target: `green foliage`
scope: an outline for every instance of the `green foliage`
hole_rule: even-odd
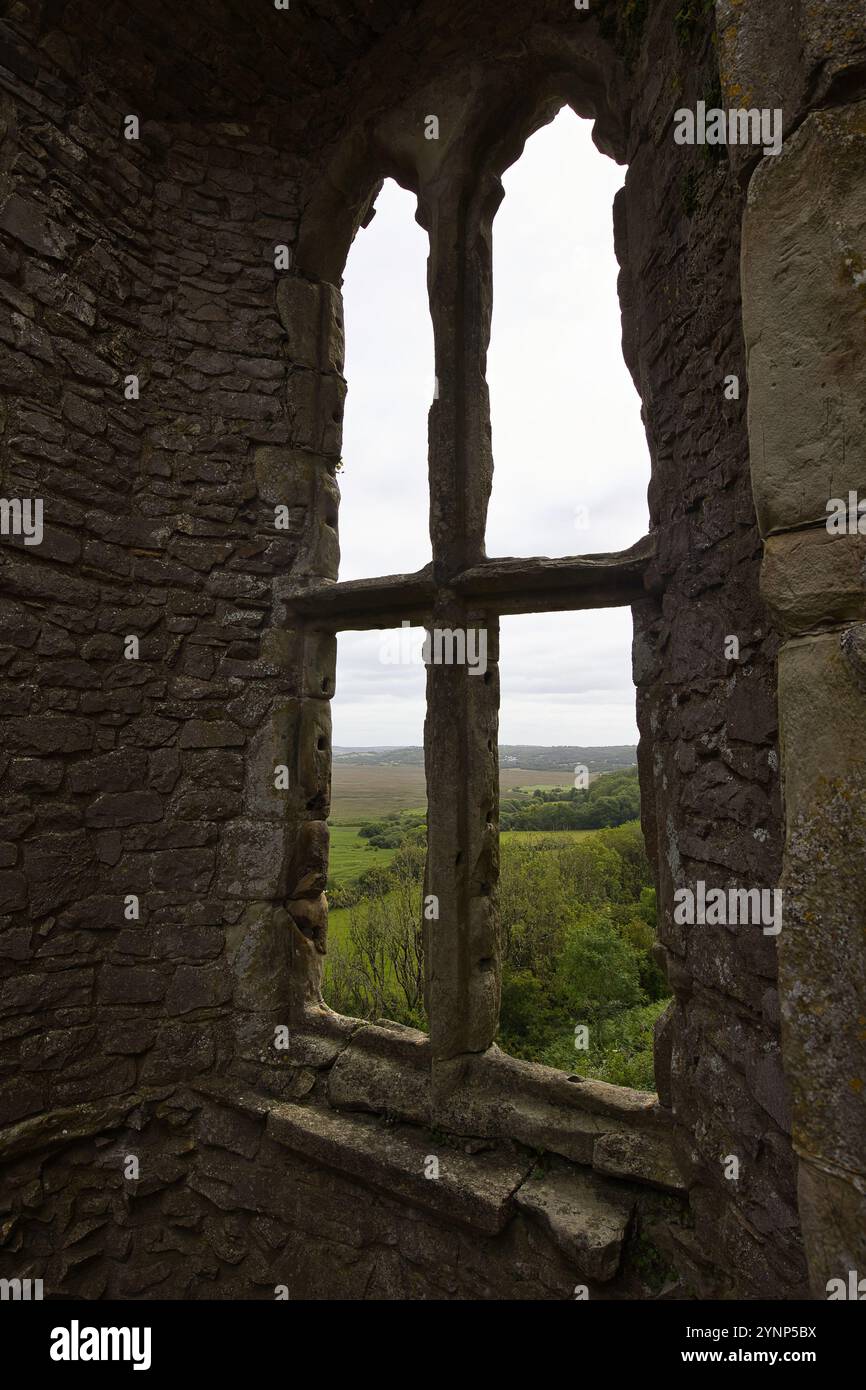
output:
[[[654,1024],[667,1005],[667,999],[655,1003],[638,1005],[589,1027],[589,1050],[576,1050],[574,1046],[574,1024],[566,1026],[541,1049],[531,1053],[531,1059],[570,1073],[640,1090],[652,1091],[655,1087],[653,1049]],[[516,1051],[503,1037],[499,1042],[506,1050]],[[524,1050],[516,1055],[528,1056]]]
[[[640,794],[636,767],[625,771],[606,774],[599,777],[586,789],[568,788],[538,789],[529,796],[515,796],[503,801],[500,807],[500,830],[517,830],[559,831],[617,826],[640,815]]]
[[[500,1034],[515,1044],[507,1049],[524,1056],[532,1056],[543,1049],[551,1033],[564,1025],[563,1017],[554,1007],[544,983],[529,970],[515,970],[506,963],[503,970],[500,1016]]]
[[[572,925],[566,933],[557,971],[558,995],[574,1018],[593,1023],[641,1003],[638,959],[626,939],[619,933],[607,914],[599,914]]]
[[[360,874],[355,883],[360,897],[366,897],[371,898],[380,896],[387,892],[394,876],[389,868],[381,868],[374,866]]]
[[[421,872],[417,859],[411,851],[394,862],[379,892],[369,894],[350,911],[347,938],[342,944],[333,944],[326,959],[325,991],[332,1006],[347,1016],[369,1018],[387,1017],[414,1027],[424,1028]]]
[[[358,830],[359,837],[368,840],[371,846],[382,849],[398,848],[407,838],[418,837],[418,832],[423,833],[426,823],[424,812],[394,812],[378,820],[363,823]]]
[[[510,838],[502,844],[499,889],[503,971],[499,1042],[511,1054],[639,1089],[653,1089],[652,1030],[670,992],[651,955],[655,938],[656,903],[639,822],[633,820],[569,838],[544,835]],[[349,908],[339,941],[333,940],[326,963],[326,996],[334,1008],[355,1017],[386,1017],[424,1028],[422,902],[425,852],[423,815],[417,811],[370,822],[368,840],[398,824],[405,834],[389,865],[369,868],[353,885],[332,885],[328,893]],[[615,773],[595,799],[596,810],[625,793],[621,805],[629,805],[635,774]],[[574,1029],[579,1023],[589,1026],[590,1051],[574,1051]],[[523,798],[536,807],[555,806],[556,791]]]
[[[638,822],[634,821],[601,832],[597,838],[600,844],[609,851],[615,852],[620,860],[621,872],[622,902],[640,899],[644,890],[650,887],[651,877],[642,831]],[[653,894],[650,911],[655,914],[655,899]],[[651,915],[650,924],[655,927],[655,916]]]
[[[328,887],[328,905],[330,910],[338,910],[354,906],[358,900],[359,896],[355,883],[345,883],[340,880],[329,880]]]
[[[669,989],[651,954],[655,939],[656,901],[639,824],[635,821],[566,843],[550,838],[503,846],[500,884],[503,966],[499,1045],[516,1056],[638,1089],[653,1090],[653,1024],[666,1005]],[[590,1050],[575,1052],[574,1030],[577,1023],[589,1026]]]

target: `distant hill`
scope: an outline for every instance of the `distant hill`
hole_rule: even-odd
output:
[[[510,745],[504,744],[499,747],[499,765],[539,771],[572,770],[578,765],[586,766],[591,774],[625,769],[635,765],[637,759],[635,745],[596,746],[592,747],[570,746]],[[346,766],[423,766],[423,748],[417,746],[407,747],[393,747],[383,746],[358,748],[336,746],[333,750],[334,763]]]

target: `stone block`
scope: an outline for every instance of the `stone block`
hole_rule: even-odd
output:
[[[219,748],[241,746],[247,741],[243,730],[233,723],[227,721],[205,720],[188,720],[182,725],[179,742],[181,748]]]
[[[219,965],[207,966],[197,966],[181,965],[176,969],[165,999],[165,1006],[167,1015],[178,1015],[201,1009],[214,1008],[227,1002],[231,996],[231,979],[225,968]]]
[[[276,1104],[268,1115],[267,1134],[274,1141],[315,1161],[336,1169],[393,1196],[494,1235],[503,1229],[512,1213],[512,1195],[528,1172],[528,1162],[497,1151],[470,1156],[437,1143],[422,1131],[401,1127],[382,1127],[378,1121],[310,1107]],[[434,1181],[424,1177],[430,1157],[438,1159],[439,1177]]]
[[[610,1281],[617,1273],[621,1262],[625,1240],[635,1203],[635,1195],[625,1187],[616,1187],[578,1170],[555,1170],[540,1178],[529,1177],[516,1192],[516,1205],[542,1226],[581,1276],[602,1283]]]
[[[287,382],[286,402],[292,445],[332,458],[339,458],[342,435],[342,417],[346,386],[343,378],[333,373],[325,374],[307,369],[294,369],[289,374]]]
[[[280,278],[277,290],[277,307],[279,316],[286,333],[287,358],[294,364],[319,370],[341,372],[343,367],[344,347],[341,296],[335,287],[323,282],[313,282],[296,275],[286,275]]]
[[[248,898],[275,899],[284,894],[291,853],[290,839],[291,829],[289,824],[250,820],[236,820],[227,825],[222,835],[219,856],[218,891],[229,898]]]
[[[866,355],[863,351],[863,317],[866,286],[862,246],[866,219],[866,185],[861,174],[866,160],[866,102],[810,114],[776,158],[764,160],[751,181],[743,231],[742,273],[744,326],[748,358],[750,448],[753,491],[762,534],[827,522],[827,502],[856,490],[866,499],[866,459],[861,446],[866,433]]]
[[[761,581],[761,592],[774,618],[783,631],[792,635],[805,634],[821,627],[842,623],[862,621],[866,615],[866,536],[829,534],[825,525],[801,531],[768,536],[765,542]]]
[[[266,1014],[281,1009],[285,1011],[284,1023],[288,1026],[291,995],[292,947],[289,916],[283,908],[267,902],[259,902],[248,905],[237,924],[230,929],[228,940],[230,965],[234,979],[234,1007],[248,1012]],[[261,1046],[272,1050],[274,1038],[273,1028],[262,1031]]]
[[[144,823],[161,821],[164,813],[163,799],[154,792],[144,791],[129,791],[117,793],[106,793],[97,797],[85,810],[85,821],[90,826],[100,828],[114,827],[121,828]]]

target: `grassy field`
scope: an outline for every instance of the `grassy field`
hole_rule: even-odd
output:
[[[584,829],[582,830],[545,831],[503,831],[500,835],[500,844],[504,844],[519,842],[525,845],[530,845],[539,839],[550,840],[561,844],[591,836],[600,833],[594,829]]]
[[[383,766],[361,767],[334,765],[333,774],[330,831],[330,880],[347,884],[368,868],[388,866],[396,851],[371,847],[358,833],[361,824],[393,811],[422,810],[426,804],[426,784],[423,769],[403,766]],[[508,768],[500,770],[501,793],[505,795],[518,786],[531,789],[573,785],[573,777],[568,771],[544,773],[545,781],[539,783],[537,770]],[[503,844],[518,837],[525,840],[539,833],[509,831],[502,834]],[[581,837],[591,831],[554,832],[563,839]],[[341,913],[334,911],[330,917],[339,917]]]
[[[363,767],[334,763],[332,775],[331,826],[357,826],[363,822],[396,811],[419,808],[426,805],[426,780],[423,768],[396,765]],[[500,770],[500,789],[503,796],[516,787],[536,787],[573,786],[574,774],[566,770],[539,774],[537,769],[504,768]]]
[[[392,849],[381,849],[370,846],[369,841],[358,836],[358,826],[332,824],[330,828],[330,877],[341,882],[348,882],[358,877],[364,870],[374,867],[385,867],[391,862],[396,851]]]
[[[341,909],[329,910],[328,917],[328,943],[331,948],[335,943],[343,946],[348,928],[351,909]]]
[[[397,851],[365,849],[366,841],[358,838],[356,827],[331,827],[330,875],[334,879],[347,884],[365,869],[377,865],[386,866]],[[530,844],[541,838],[562,843],[598,834],[597,829],[553,832],[515,831],[501,832],[501,844],[516,843]],[[342,942],[348,927],[348,922],[351,909],[330,909],[329,914],[329,941]]]

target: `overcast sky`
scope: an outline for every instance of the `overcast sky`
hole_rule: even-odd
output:
[[[488,366],[495,470],[487,533],[487,555],[559,556],[625,548],[646,532],[649,462],[637,396],[622,357],[611,205],[626,171],[594,149],[590,124],[566,110],[529,140],[522,158],[504,175],[505,198],[494,221],[494,311]],[[434,384],[432,334],[426,296],[427,236],[414,220],[415,197],[388,180],[379,197],[373,222],[359,233],[350,253],[344,281],[348,384],[341,478],[341,580],[416,570],[430,560],[427,488],[427,415]],[[568,745],[637,742],[630,655],[631,617],[627,609],[509,617],[502,619],[500,742]],[[381,633],[340,634],[332,735],[336,746],[421,744],[424,713],[424,666],[383,664]]]

